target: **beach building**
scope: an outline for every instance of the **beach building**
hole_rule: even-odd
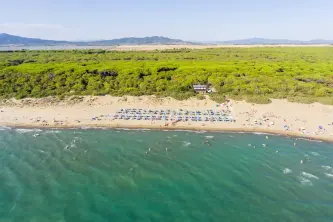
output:
[[[193,85],[193,89],[197,92],[200,93],[206,93],[208,89],[207,85]]]

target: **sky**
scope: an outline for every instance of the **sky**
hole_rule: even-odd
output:
[[[0,0],[0,33],[5,33],[29,37],[58,40],[95,40],[128,37],[161,36],[194,41],[219,41],[250,38],[257,37],[266,38],[300,40],[321,39],[333,40],[333,0],[217,0],[90,0]]]

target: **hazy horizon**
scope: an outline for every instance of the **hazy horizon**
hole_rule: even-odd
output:
[[[260,39],[275,40],[279,40],[284,41],[282,40],[291,41],[305,41],[303,42],[317,40],[329,41],[333,41],[332,39],[309,39],[305,40],[297,39],[280,39],[270,38],[252,37],[248,37],[250,38],[239,39],[219,40],[196,40],[180,39],[178,40],[182,40],[186,42],[190,42],[207,43],[221,42],[236,41],[246,40],[255,39]],[[115,40],[113,39],[83,39],[71,40],[62,39],[58,40],[55,41],[59,41],[78,42],[91,42],[98,41]],[[118,38],[116,39],[129,38],[140,38],[151,37],[155,37],[156,35],[154,36],[126,36]],[[39,37],[29,36],[24,36],[16,35],[9,33],[0,33],[1,34],[5,34],[23,37],[28,38],[37,38]],[[170,38],[167,36],[159,36],[161,37]],[[45,40],[56,40],[54,39],[42,39]]]
[[[197,0],[185,0],[180,3],[174,0],[156,2],[151,0],[146,0],[139,2],[132,0],[117,1],[98,0],[93,2],[86,0],[61,0],[54,2],[38,0],[27,1],[21,0],[12,1],[4,0],[0,9],[0,33],[5,33],[27,37],[55,40],[78,41],[110,39],[129,37],[161,36],[188,41],[221,41],[245,39],[258,37],[259,38],[298,40],[324,39],[329,40],[333,39],[333,30],[328,28],[333,24],[333,14],[329,12],[333,6],[333,2],[326,0],[311,1],[307,0],[296,0],[292,2],[285,0],[278,1],[254,0],[249,3],[245,0],[227,1],[209,0],[205,2]]]

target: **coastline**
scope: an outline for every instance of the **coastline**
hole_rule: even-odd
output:
[[[124,125],[116,124],[118,125],[104,124],[78,125],[67,125],[63,126],[55,125],[44,126],[38,125],[24,125],[20,124],[4,123],[4,125],[0,125],[0,127],[8,127],[12,129],[38,129],[42,130],[55,129],[64,129],[62,130],[71,129],[103,129],[126,130],[144,130],[167,131],[180,131],[203,132],[231,133],[239,133],[262,134],[266,134],[280,136],[288,137],[292,137],[298,139],[304,139],[314,141],[320,141],[333,143],[333,138],[322,136],[315,136],[300,134],[295,132],[291,132],[278,130],[265,129],[257,128],[216,128],[200,126],[195,127],[177,126],[162,127],[154,125],[145,125],[141,124],[137,125],[130,125],[126,124]]]
[[[24,49],[35,50],[71,50],[75,49],[88,50],[92,50],[99,49],[113,51],[146,51],[161,50],[184,49],[200,49],[223,48],[271,48],[286,47],[290,48],[295,47],[293,48],[304,47],[308,48],[311,47],[333,47],[329,44],[252,44],[202,44],[198,45],[192,44],[177,44],[165,45],[135,45],[103,46],[76,46],[72,45],[66,46],[67,45],[61,46],[46,46],[42,47],[38,46],[0,46],[0,51],[12,50],[16,50],[16,51]]]
[[[166,121],[162,120],[151,121],[149,120],[115,120],[105,116],[122,108],[171,109],[176,110],[181,108],[190,110],[203,109],[216,109],[216,103],[207,98],[203,100],[191,99],[184,101],[179,101],[169,98],[158,99],[152,96],[134,97],[117,97],[105,96],[103,97],[84,97],[81,101],[73,103],[73,101],[47,102],[43,99],[28,99],[29,103],[25,100],[12,100],[6,103],[0,105],[0,126],[5,126],[13,128],[46,129],[68,129],[93,128],[116,129],[137,129],[141,130],[145,129],[158,130],[182,130],[216,132],[226,132],[265,133],[290,137],[333,142],[333,127],[331,117],[333,113],[333,106],[329,106],[320,104],[305,104],[291,103],[284,100],[273,100],[272,104],[261,105],[257,104],[251,104],[240,101],[232,101],[232,113],[237,122],[228,123],[224,122],[181,122],[165,125]],[[290,128],[288,131],[283,128],[287,123]],[[103,116],[94,121],[92,116]],[[321,125],[325,130],[319,130],[317,125]],[[256,125],[258,121],[262,125]]]

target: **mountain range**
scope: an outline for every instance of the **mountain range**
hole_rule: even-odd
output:
[[[2,33],[0,36],[0,45],[11,46],[15,45],[16,46],[51,46],[68,45],[91,46],[101,46],[124,45],[129,45],[158,44],[162,45],[179,44],[194,44],[196,43],[187,42],[182,40],[169,38],[160,36],[144,37],[141,38],[137,37],[132,37],[116,39],[108,40],[86,41],[64,41],[48,40],[36,38],[30,38],[18,36]]]
[[[66,41],[48,40],[36,38],[30,38],[18,36],[2,33],[0,36],[0,46],[56,46],[67,45],[90,46],[101,46],[124,45],[142,45],[146,44],[155,45],[181,45],[206,44],[237,45],[255,45],[264,44],[268,45],[285,44],[307,45],[312,44],[333,44],[333,40],[326,40],[318,39],[306,41],[298,40],[278,39],[256,38],[251,38],[239,40],[221,41],[209,41],[203,42],[189,41],[185,41],[178,39],[173,39],[165,37],[160,36],[144,37],[141,38],[137,37],[132,37],[115,39],[107,40],[85,41]]]
[[[305,41],[303,40],[297,40],[281,39],[277,39],[259,38],[250,38],[246,39],[237,40],[223,41],[212,41],[209,43],[214,44],[221,44],[240,45],[257,45],[261,44],[268,45],[287,44],[301,45],[318,44],[333,44],[333,40],[329,40],[317,39]]]

